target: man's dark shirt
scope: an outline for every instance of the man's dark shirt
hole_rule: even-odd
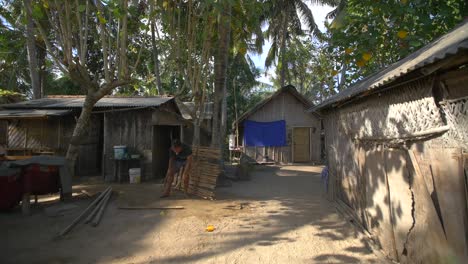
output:
[[[186,161],[189,156],[192,155],[192,151],[191,147],[183,143],[181,147],[182,149],[178,154],[174,152],[172,148],[170,150],[170,158],[175,158],[176,161]]]

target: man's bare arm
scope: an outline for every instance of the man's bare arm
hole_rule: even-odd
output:
[[[190,172],[192,166],[193,156],[194,155],[190,155],[187,157],[186,170],[184,171],[189,172]]]

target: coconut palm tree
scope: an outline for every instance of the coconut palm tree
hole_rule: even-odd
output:
[[[226,136],[227,126],[227,83],[230,78],[228,68],[231,59],[236,58],[238,63],[249,69],[248,64],[249,59],[246,51],[260,52],[263,45],[263,36],[261,26],[263,20],[261,3],[256,1],[247,1],[237,0],[235,1],[222,1],[219,17],[217,34],[218,46],[214,55],[215,75],[214,112],[213,120],[212,139],[211,145],[223,147],[223,140]]]
[[[319,37],[320,33],[312,13],[306,2],[302,0],[270,0],[265,3],[266,7],[266,14],[268,26],[266,33],[267,38],[269,38],[272,44],[267,56],[265,63],[265,67],[268,68],[272,66],[278,58],[277,66],[279,66],[280,70],[280,85],[283,86],[285,85],[287,63],[285,54],[289,40],[294,36],[304,35],[307,31],[302,28],[302,22],[308,27],[307,33]],[[311,4],[325,4],[335,6],[341,1],[337,0],[311,0]]]

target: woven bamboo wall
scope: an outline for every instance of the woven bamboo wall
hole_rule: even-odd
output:
[[[440,112],[432,95],[432,87],[433,79],[427,78],[422,80],[410,83],[402,88],[378,94],[344,108],[339,111],[339,122],[344,133],[353,138],[365,139],[380,138],[398,138],[440,127],[444,125]]]
[[[10,120],[8,125],[7,148],[10,155],[26,155],[37,154],[42,151],[52,152],[56,155],[64,156],[68,148],[76,122],[74,116],[59,117],[44,119],[23,119]],[[76,175],[83,176],[91,175],[95,176],[99,174],[100,168],[100,143],[101,120],[99,116],[93,115],[90,123],[91,127],[87,132],[80,147],[79,154],[76,165]]]
[[[439,263],[458,258],[463,264],[468,252],[466,233],[468,226],[462,147],[466,150],[468,125],[467,97],[445,100],[439,107],[433,94],[434,78],[427,78],[391,90],[359,99],[349,104],[326,113],[324,118],[326,150],[329,169],[329,187],[328,194],[331,199],[339,199],[351,208],[363,226],[368,230],[390,258],[405,263]],[[447,126],[451,128],[445,133],[441,132],[424,134]]]

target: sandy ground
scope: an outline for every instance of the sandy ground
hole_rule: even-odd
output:
[[[344,220],[331,203],[324,199],[319,173],[322,168],[309,166],[286,166],[282,167],[256,167],[251,181],[234,182],[232,186],[218,189],[216,201],[205,201],[194,198],[186,199],[180,194],[166,201],[160,202],[158,197],[160,185],[155,184],[125,185],[114,185],[115,193],[100,225],[96,227],[80,224],[64,238],[56,238],[56,234],[70,223],[91,202],[90,198],[75,198],[71,204],[76,207],[64,212],[62,216],[49,217],[45,213],[63,204],[55,202],[43,203],[33,208],[33,216],[22,217],[19,209],[0,215],[0,263],[279,263],[383,263],[381,259],[367,248],[364,240],[358,237],[354,226]],[[118,209],[119,204],[137,205],[143,201],[148,204],[181,205],[186,208],[182,210],[126,210]],[[104,189],[103,184],[75,185],[74,190],[86,189],[90,192]],[[216,230],[211,233],[205,231],[206,225],[215,225]]]

